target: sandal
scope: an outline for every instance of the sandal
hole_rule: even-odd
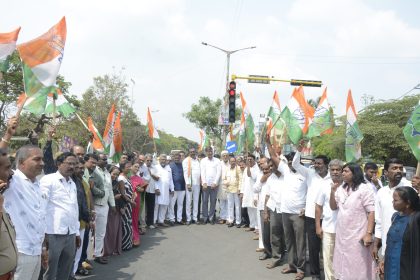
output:
[[[83,268],[79,268],[76,272],[77,275],[85,276],[89,275],[89,271],[88,270]]]
[[[303,280],[305,276],[304,277],[304,272],[297,272],[295,278],[295,280]]]
[[[285,274],[296,273],[297,271],[290,268],[291,267],[287,267],[281,270],[282,275],[283,274]]]

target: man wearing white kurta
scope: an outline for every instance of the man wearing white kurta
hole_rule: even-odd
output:
[[[331,179],[330,185],[322,186],[316,198],[316,215],[315,213],[316,231],[317,235],[322,239],[322,245],[323,263],[325,279],[328,280],[334,280],[333,262],[333,258],[335,243],[336,222],[338,210],[332,210],[329,204],[332,184],[341,185],[342,181],[341,173],[343,164],[340,160],[335,159],[330,161],[329,168]]]
[[[213,151],[211,147],[206,147],[206,151],[207,157],[201,160],[200,164],[201,172],[201,178],[203,186],[202,216],[204,224],[208,222],[214,224],[217,195],[221,174],[221,167],[220,160],[213,157]],[[210,213],[209,210],[209,197],[210,199]]]
[[[258,166],[255,162],[255,156],[250,154],[247,158],[247,166],[244,172],[243,177],[243,183],[241,189],[242,203],[242,207],[248,209],[248,213],[250,224],[249,230],[251,231],[255,230],[258,226],[257,225],[257,209],[254,203],[256,196],[252,189],[252,187],[255,183],[258,175],[260,171]]]
[[[157,173],[159,180],[155,182],[155,193],[156,197],[155,206],[155,213],[158,217],[158,226],[167,226],[164,221],[168,206],[170,202],[170,198],[174,193],[174,186],[172,176],[172,172],[170,168],[167,164],[167,157],[165,154],[161,154],[159,158],[159,165],[156,166]]]
[[[225,188],[223,187],[222,182],[223,179],[225,174],[230,167],[229,160],[229,156],[228,151],[225,150],[221,152],[221,159],[222,157],[221,164],[221,171],[222,173],[219,185],[220,186],[218,192],[218,196],[220,208],[220,223],[222,224],[226,222],[228,215],[228,209],[227,192]]]
[[[186,208],[187,224],[191,224],[191,217],[193,222],[193,223],[197,223],[198,207],[200,191],[200,178],[201,176],[200,163],[197,158],[195,148],[191,148],[189,151],[189,156],[182,162],[185,182],[186,182]],[[193,206],[192,217],[191,216],[191,202],[193,202]]]
[[[241,178],[241,172],[240,168],[236,164],[236,160],[233,156],[230,160],[230,167],[225,173],[223,179],[223,184],[227,191],[228,209],[228,215],[227,222],[229,227],[232,227],[234,224],[235,213],[237,218],[235,219],[236,227],[240,229],[241,219],[241,207],[239,197],[239,185]]]

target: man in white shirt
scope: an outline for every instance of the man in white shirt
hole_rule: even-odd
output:
[[[146,167],[143,171],[143,178],[148,184],[146,190],[145,196],[146,212],[146,225],[152,229],[156,227],[154,225],[157,218],[154,213],[155,205],[155,182],[159,180],[159,178],[157,175],[157,171],[153,164],[153,158],[151,154],[147,154],[145,157],[145,167]]]
[[[405,186],[409,186],[402,180],[403,176],[403,162],[396,158],[386,159],[384,166],[384,175],[388,178],[389,185],[385,186],[378,190],[375,200],[375,240],[372,252],[373,257],[377,260],[385,255],[387,233],[392,223],[392,215],[396,212],[393,207],[393,192],[398,187]]]
[[[201,174],[200,163],[197,158],[197,154],[195,148],[190,148],[188,157],[184,159],[182,163],[183,167],[184,178],[186,183],[186,207],[187,225],[191,224],[191,217],[193,223],[197,223],[198,207],[200,191],[200,180]],[[191,216],[191,202],[193,202],[193,212]]]
[[[164,221],[168,207],[171,198],[174,194],[174,187],[171,168],[167,164],[167,155],[161,154],[159,157],[159,165],[156,166],[157,174],[159,180],[155,182],[155,193],[156,197],[155,206],[155,216],[157,216],[159,226],[167,227],[168,225],[165,224]]]
[[[288,254],[288,266],[281,271],[281,273],[286,274],[295,272],[297,277],[304,278],[306,255],[306,245],[304,227],[304,209],[306,201],[306,196],[307,188],[305,178],[298,173],[296,171],[292,166],[292,161],[295,155],[294,153],[291,153],[286,156],[287,164],[280,159],[283,155],[280,155],[281,147],[277,147],[279,153],[276,153],[270,141],[270,137],[266,137],[266,141],[268,150],[274,165],[283,176],[284,180],[284,184],[281,193],[281,200],[280,211],[282,214],[282,219],[286,245]]]
[[[4,207],[6,211],[10,216],[15,228],[16,234],[16,243],[18,251],[18,262],[15,274],[13,279],[34,280],[38,279],[41,267],[41,262],[42,246],[45,235],[46,198],[42,194],[37,176],[41,174],[44,166],[42,151],[36,146],[30,145],[25,145],[18,150],[16,158],[17,168],[4,195],[5,202]]]
[[[102,259],[107,260],[103,258],[103,253],[104,239],[106,231],[106,227],[108,218],[108,212],[110,207],[114,213],[116,212],[114,196],[112,188],[112,181],[110,173],[106,170],[107,160],[107,156],[103,153],[98,154],[98,160],[97,165],[95,171],[100,177],[103,184],[104,196],[100,198],[94,196],[94,205],[96,214],[95,227],[95,242],[94,255],[97,262],[101,263]]]
[[[73,263],[76,250],[80,245],[78,209],[76,185],[70,176],[73,174],[77,162],[76,155],[66,152],[56,158],[58,170],[56,173],[49,174],[43,177],[40,181],[41,190],[47,201],[46,212],[46,240],[45,244],[48,251],[48,267],[43,277],[43,280],[68,279],[71,273]]]
[[[328,170],[329,158],[323,155],[316,156],[314,160],[314,168],[308,168],[300,164],[301,156],[301,152],[305,145],[304,141],[302,139],[297,147],[297,151],[293,160],[292,165],[295,170],[306,179],[306,183],[308,188],[306,197],[305,214],[305,228],[308,240],[310,270],[312,279],[320,279],[320,261],[321,239],[316,235],[315,218],[315,201],[319,191],[322,186],[330,185],[330,181],[331,179]]]
[[[333,256],[335,244],[335,229],[338,210],[332,210],[329,205],[332,184],[339,186],[342,182],[342,172],[343,162],[337,159],[335,159],[330,161],[329,166],[329,171],[331,179],[330,185],[322,186],[318,194],[316,201],[315,217],[316,227],[316,232],[318,236],[322,241],[322,249],[324,265],[324,274],[326,280],[334,280],[333,261]]]
[[[266,201],[268,200],[268,189],[266,185],[267,180],[271,175],[271,168],[269,163],[265,159],[260,165],[262,172],[257,178],[256,182],[253,186],[253,190],[258,196],[257,209],[257,213],[260,217],[259,238],[263,245],[264,250],[263,254],[259,258],[260,260],[264,260],[272,257],[270,220],[268,217],[268,212],[264,212],[265,208]]]
[[[373,191],[374,191],[375,195],[375,197],[377,193],[380,188],[382,188],[382,184],[378,177],[377,178],[378,172],[378,166],[373,162],[367,162],[364,166],[364,174],[366,182],[367,185],[371,186]]]
[[[221,167],[220,160],[213,157],[213,151],[211,147],[206,147],[205,152],[206,150],[207,157],[201,160],[200,164],[201,172],[201,178],[203,186],[202,216],[202,223],[205,224],[209,222],[214,225],[215,221],[215,211],[217,196],[218,189],[221,176]],[[209,199],[210,201],[210,212],[209,209]]]
[[[257,179],[257,176],[260,172],[259,168],[255,161],[255,156],[250,153],[247,157],[247,165],[242,178],[243,181],[241,189],[242,207],[247,209],[250,223],[248,231],[253,231],[258,228],[257,221],[257,209],[254,201],[257,197],[253,191],[252,187],[255,183]]]
[[[264,220],[269,220],[271,228],[271,241],[272,255],[273,261],[265,266],[269,269],[279,266],[283,261],[285,257],[286,248],[283,225],[281,209],[281,199],[283,188],[285,187],[284,182],[284,177],[273,163],[271,160],[270,165],[272,172],[266,183],[267,193],[265,206],[263,216]]]
[[[219,223],[222,224],[226,223],[227,217],[228,219],[227,193],[226,189],[223,187],[222,182],[222,178],[223,180],[225,174],[230,167],[229,160],[229,154],[227,150],[225,150],[221,152],[221,178],[219,184],[218,196],[220,209],[220,219]]]

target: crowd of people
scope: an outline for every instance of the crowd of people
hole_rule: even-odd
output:
[[[311,279],[321,279],[321,260],[325,279],[366,280],[379,278],[390,279],[420,279],[420,205],[419,200],[420,178],[415,176],[411,182],[403,177],[403,162],[395,158],[387,159],[384,165],[384,183],[378,177],[378,166],[372,162],[366,163],[363,168],[355,163],[347,163],[321,155],[316,156],[310,165],[303,165],[300,156],[305,143],[298,144],[297,151],[283,156],[279,145],[271,145],[269,136],[266,140],[269,156],[250,154],[235,156],[224,150],[218,157],[210,146],[201,153],[190,147],[187,155],[181,151],[159,155],[123,154],[119,163],[110,164],[106,154],[88,152],[81,146],[75,146],[68,152],[59,153],[54,159],[51,144],[54,131],[50,130],[43,150],[33,145],[24,145],[17,150],[15,158],[11,161],[7,149],[18,125],[17,118],[11,118],[0,144],[0,279],[73,279],[78,275],[87,275],[94,264],[88,258],[89,246],[93,252],[93,260],[99,265],[107,265],[109,257],[141,245],[141,235],[158,227],[164,228],[177,225],[225,224],[228,228],[237,227],[254,234],[253,239],[258,240],[257,251],[261,253],[259,260],[273,259],[267,265],[268,270],[287,263],[280,272],[284,274],[294,273],[297,280],[304,278],[308,266]]]

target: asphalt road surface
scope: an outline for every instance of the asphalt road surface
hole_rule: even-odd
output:
[[[281,274],[281,266],[270,270],[264,266],[272,260],[258,261],[260,253],[255,252],[259,241],[252,240],[255,234],[246,231],[242,228],[238,229],[235,227],[229,228],[225,225],[207,225],[176,226],[165,228],[149,229],[145,235],[141,236],[141,246],[124,253],[120,256],[111,257],[107,266],[95,263],[91,276],[82,277],[89,280],[118,279],[161,280],[211,280],[237,279],[239,280],[294,279],[294,274],[286,275]]]

